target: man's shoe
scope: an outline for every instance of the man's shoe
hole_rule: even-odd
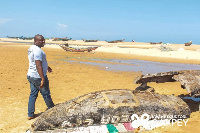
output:
[[[29,120],[36,118],[35,117],[35,116],[31,116],[31,117],[26,118]]]

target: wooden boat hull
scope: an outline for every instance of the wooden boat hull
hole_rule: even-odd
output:
[[[111,123],[114,124],[116,123],[131,122],[131,117],[134,113],[140,116],[145,113],[152,115],[162,115],[160,116],[169,115],[181,115],[190,116],[190,110],[187,104],[180,98],[175,96],[169,95],[162,95],[154,92],[146,91],[140,92],[142,91],[136,91],[124,89],[114,89],[112,90],[108,90],[91,93],[80,96],[73,99],[57,105],[54,107],[46,111],[42,114],[35,120],[31,126],[31,131],[40,131],[60,129],[65,129],[74,127],[96,125],[102,125]]]

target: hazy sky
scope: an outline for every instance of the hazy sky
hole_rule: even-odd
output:
[[[130,41],[133,39],[139,42],[157,42],[162,41],[165,43],[183,43],[192,40],[194,44],[200,44],[200,0],[0,0],[0,37],[13,36],[22,36],[31,37],[37,34],[41,34],[48,38],[53,37],[67,37],[80,40],[81,38],[88,39],[110,40],[127,39],[124,41]]]

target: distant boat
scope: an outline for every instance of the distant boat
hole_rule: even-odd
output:
[[[27,40],[31,40],[35,37],[23,37],[25,36],[17,37],[11,37],[7,36],[7,38],[18,39]]]
[[[185,43],[184,42],[185,46],[190,46],[192,43],[192,39],[190,42]]]
[[[95,40],[87,39],[88,40],[83,39],[81,39],[85,42],[97,42],[99,40]]]
[[[66,38],[53,38],[53,41],[68,41],[72,39],[73,38],[69,38],[65,37]]]
[[[150,42],[150,44],[162,44],[162,42]]]
[[[27,40],[31,40],[35,38],[33,37],[23,37],[19,39]]]
[[[106,42],[111,43],[123,42],[125,39],[120,39],[122,40],[118,40],[108,41],[106,39]]]
[[[86,51],[89,52],[98,48],[97,46],[80,46],[74,45],[64,44],[60,44],[59,46],[66,51],[75,52],[82,52]]]
[[[7,36],[7,38],[18,39],[24,38],[22,37],[24,36],[17,37],[13,37]]]

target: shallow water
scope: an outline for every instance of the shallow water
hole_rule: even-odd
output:
[[[153,73],[166,72],[170,71],[187,70],[200,70],[200,65],[191,64],[175,63],[165,63],[149,61],[139,60],[127,60],[109,59],[96,59],[98,58],[92,59],[92,58],[88,61],[76,61],[68,60],[68,62],[75,62],[92,65],[97,66],[99,66],[103,69],[110,71],[127,71],[142,72],[142,74]],[[103,63],[91,62],[89,61],[104,61],[108,63]],[[114,63],[116,64],[113,64]]]

